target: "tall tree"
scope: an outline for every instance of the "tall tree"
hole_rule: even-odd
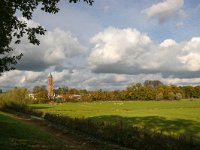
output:
[[[59,10],[58,6],[56,5],[58,4],[60,0],[0,0],[0,76],[2,72],[7,71],[14,69],[14,65],[20,60],[23,54],[15,55],[11,52],[13,52],[13,48],[10,46],[13,39],[13,38],[17,38],[16,39],[13,43],[18,44],[20,43],[20,39],[25,35],[23,34],[27,34],[28,39],[31,43],[35,45],[39,45],[40,41],[37,39],[36,35],[44,35],[46,30],[41,26],[35,27],[29,27],[26,22],[19,20],[17,16],[16,17],[16,12],[21,13],[23,17],[27,19],[27,20],[31,20],[32,19],[32,15],[35,9],[39,6],[41,7],[40,9],[45,12],[54,14],[58,12]],[[92,5],[93,1],[94,0],[82,0],[88,4]],[[79,0],[66,0],[71,3],[75,3],[81,1]]]

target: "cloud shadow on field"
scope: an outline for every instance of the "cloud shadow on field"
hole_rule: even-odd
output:
[[[184,135],[189,138],[191,137],[200,140],[200,122],[194,121],[193,120],[179,119],[170,120],[163,117],[156,116],[138,117],[125,117],[113,115],[109,116],[105,116],[90,117],[89,119],[99,122],[103,122],[102,121],[106,122],[117,123],[121,123],[126,126],[139,126],[144,128],[148,130],[158,131],[162,131],[164,133],[174,134],[178,134]]]

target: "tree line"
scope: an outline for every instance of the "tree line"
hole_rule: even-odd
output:
[[[157,80],[153,81],[148,80],[143,83],[130,84],[127,88],[123,90],[105,91],[101,90],[95,91],[88,91],[84,89],[82,89],[70,88],[66,86],[55,89],[54,90],[55,95],[56,95],[55,99],[48,99],[48,93],[46,87],[47,86],[35,86],[32,90],[32,96],[29,91],[25,88],[16,88],[16,87],[12,89],[2,93],[0,93],[0,99],[11,99],[17,101],[29,101],[27,100],[28,98],[30,103],[47,103],[51,101],[57,102],[78,101],[124,101],[147,100],[172,100],[189,99],[193,99],[200,98],[200,86],[183,86],[169,85],[165,85],[161,82]],[[73,95],[80,96],[77,98],[78,97],[73,97]]]
[[[70,88],[66,86],[57,88],[59,89],[54,89],[54,94],[61,96],[56,99],[57,100],[61,102],[72,101],[76,101],[77,99],[70,98],[70,95],[79,95],[82,97],[77,101],[124,101],[145,100],[174,100],[187,99],[191,99],[200,98],[200,86],[183,86],[169,85],[165,85],[161,82],[158,80],[147,80],[143,83],[137,83],[128,85],[126,89],[122,90],[106,91],[101,90],[95,91],[88,91],[84,89],[83,89]],[[43,91],[43,99],[47,99],[47,92],[45,86],[43,86],[42,90],[39,89],[42,87],[34,87],[33,89],[33,93],[37,96],[40,100],[42,96],[41,91]],[[44,93],[46,93],[46,97],[45,95]]]
[[[120,100],[118,101],[137,100],[172,100],[189,99],[200,98],[200,86],[183,86],[169,85],[159,84],[155,86],[154,84],[136,83],[137,84],[132,84],[128,86],[125,90],[105,91],[99,91],[89,92],[89,94],[83,96],[82,100],[87,101],[87,100],[92,101],[112,101]]]

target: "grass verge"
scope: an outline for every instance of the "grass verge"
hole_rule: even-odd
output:
[[[0,149],[3,150],[28,150],[26,149],[33,150],[59,150],[64,148],[58,144],[58,141],[55,141],[53,137],[49,134],[33,126],[22,121],[17,119],[11,115],[0,111]]]

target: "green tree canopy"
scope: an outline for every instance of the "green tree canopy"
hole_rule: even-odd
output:
[[[34,93],[34,97],[37,101],[38,99],[38,102],[42,102],[41,103],[49,101],[48,100],[48,94],[47,90],[45,86],[35,86],[32,91],[33,95]]]
[[[26,34],[30,43],[38,45],[40,44],[40,42],[37,38],[36,35],[44,35],[46,30],[41,26],[35,27],[29,27],[26,22],[22,21],[16,16],[16,12],[20,12],[22,16],[28,20],[32,20],[32,15],[36,8],[40,6],[42,11],[49,13],[56,14],[59,10],[59,9],[57,5],[58,4],[60,0],[0,0],[0,76],[2,72],[7,71],[14,69],[14,65],[20,60],[23,54],[15,55],[13,55],[13,49],[10,45],[13,40],[14,37],[16,39],[14,44],[18,44],[20,43],[20,39]],[[82,0],[88,4],[92,5],[93,1],[94,0]],[[66,0],[71,3],[75,3],[81,1],[79,0]]]

